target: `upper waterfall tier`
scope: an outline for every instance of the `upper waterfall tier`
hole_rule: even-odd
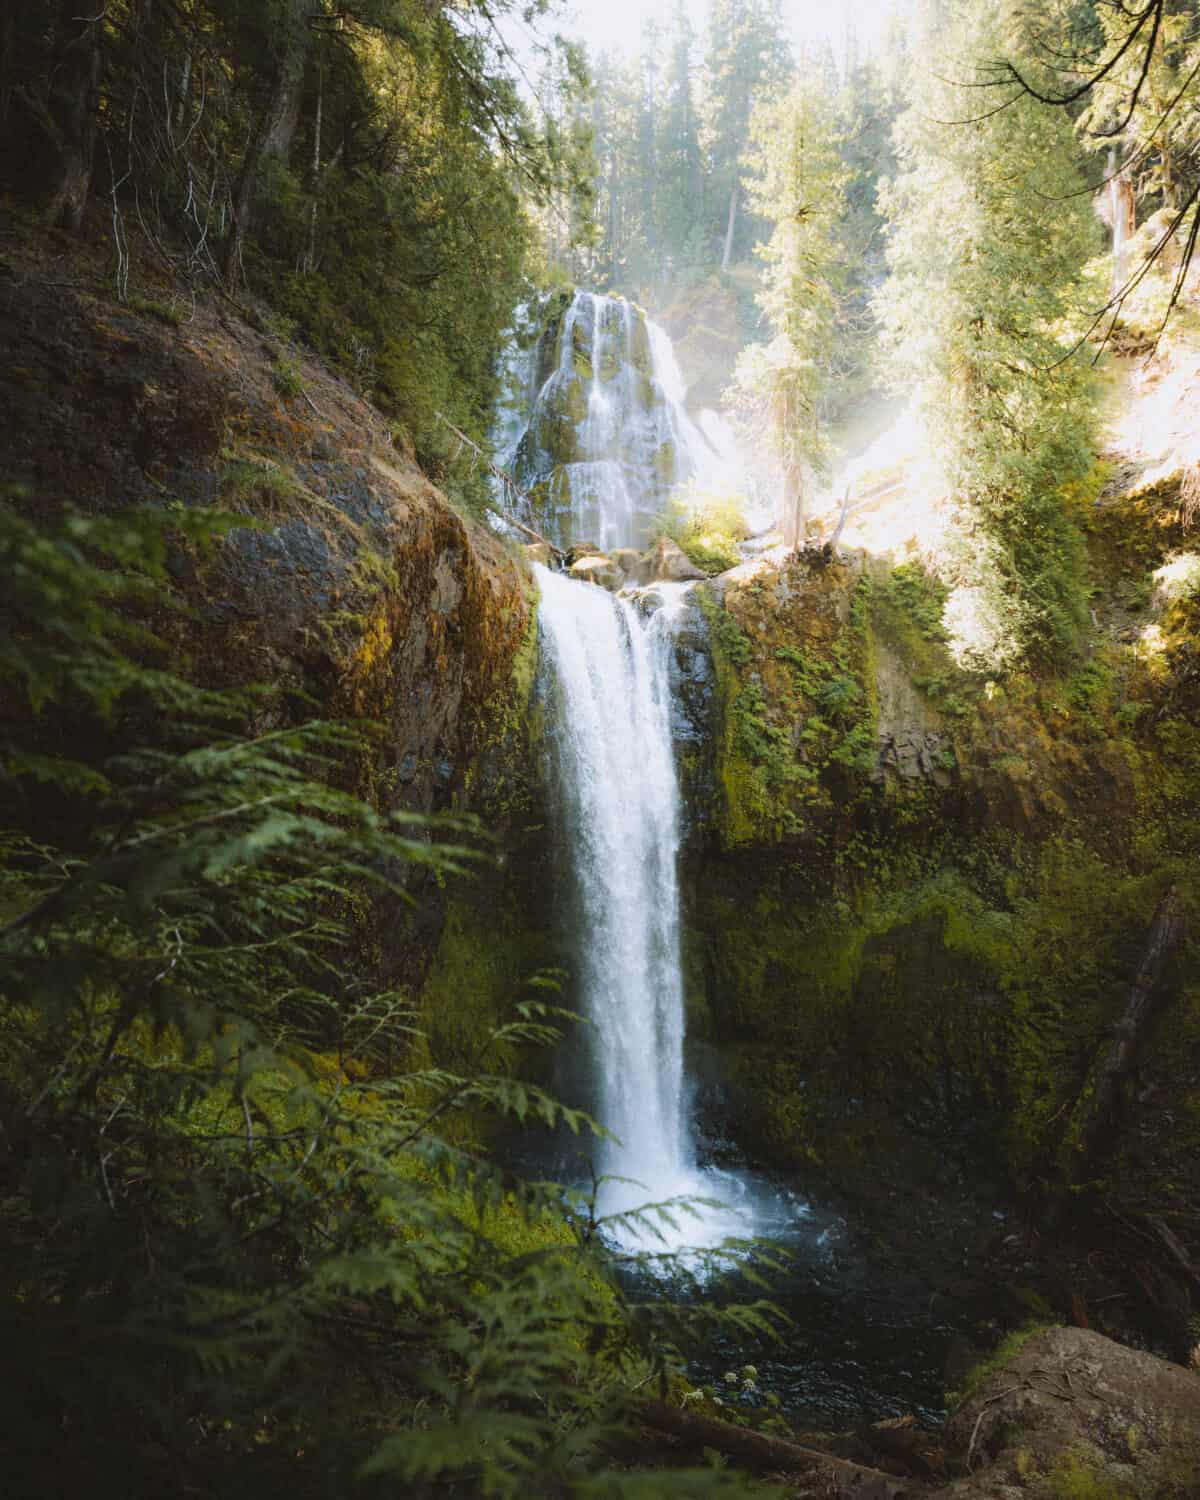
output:
[[[663,509],[673,488],[716,455],[683,406],[684,385],[667,336],[641,310],[625,299],[579,291],[567,302],[559,298],[527,349],[513,349],[508,359],[509,399],[498,433],[501,461],[532,500],[532,513],[523,518],[563,547],[585,540],[608,549],[647,544],[654,517]]]

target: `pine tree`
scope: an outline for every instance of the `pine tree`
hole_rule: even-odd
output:
[[[677,282],[682,270],[702,264],[702,250],[698,241],[702,232],[704,198],[696,89],[693,68],[694,32],[684,5],[679,3],[671,20],[671,40],[665,79],[659,156],[662,178],[660,194],[663,239],[669,272]]]
[[[704,138],[708,162],[708,197],[710,230],[718,247],[720,270],[727,272],[741,243],[749,238],[739,218],[743,208],[742,158],[748,144],[751,111],[756,97],[774,92],[786,75],[789,58],[777,0],[713,0],[709,21],[705,66]]]

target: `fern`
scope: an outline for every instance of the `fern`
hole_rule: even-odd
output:
[[[767,1303],[682,1306],[632,1299],[628,1257],[611,1253],[591,1195],[520,1180],[442,1134],[452,1114],[486,1112],[601,1137],[600,1126],[539,1088],[495,1070],[491,1058],[517,1046],[552,1044],[574,1017],[542,999],[520,1003],[466,1071],[397,1067],[416,1037],[405,996],[376,989],[357,971],[352,913],[370,885],[400,893],[414,861],[453,873],[478,858],[473,824],[429,824],[369,807],[338,788],[340,768],[362,748],[367,727],[314,721],[250,737],[241,732],[254,694],[213,693],[152,663],[161,651],[147,621],[172,604],[164,564],[168,544],[198,546],[223,534],[227,522],[200,512],[72,522],[55,538],[0,510],[0,691],[12,813],[0,843],[0,1381],[9,1398],[3,1460],[10,1493],[57,1491],[81,1475],[103,1488],[145,1493],[181,1483],[198,1493],[344,1495],[358,1478],[411,1493],[610,1495],[736,1493],[736,1480],[612,1472],[605,1457],[631,1383],[664,1376],[677,1349],[704,1324],[757,1332],[773,1322]],[[671,1202],[621,1217],[648,1226],[686,1210]]]

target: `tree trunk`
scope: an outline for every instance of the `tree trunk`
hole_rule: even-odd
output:
[[[60,9],[60,38],[58,76],[52,108],[57,129],[55,143],[58,150],[57,172],[45,214],[46,223],[53,226],[60,223],[73,232],[80,228],[89,195],[97,126],[100,74],[99,21],[79,14],[78,0],[63,0]]]
[[[303,262],[303,269],[306,274],[314,269],[316,261],[316,235],[318,211],[318,188],[321,160],[321,140],[323,109],[323,69],[318,69],[318,85],[313,132],[313,147],[310,165],[309,186],[310,198],[308,240]]]
[[[1081,1173],[1085,1173],[1107,1146],[1117,1119],[1121,1085],[1132,1067],[1141,1035],[1159,1007],[1152,1003],[1167,961],[1182,942],[1185,934],[1185,923],[1177,889],[1173,886],[1167,890],[1157,909],[1140,965],[1116,1031],[1117,1035],[1096,1079],[1088,1119],[1084,1129]]]
[[[179,95],[175,118],[174,127],[177,132],[181,130],[185,121],[190,89],[193,59],[190,49],[185,55],[180,72]]]
[[[797,462],[785,464],[783,478],[783,493],[781,505],[781,530],[784,543],[790,550],[797,551],[804,546],[807,534],[806,488],[802,466]]]
[[[731,259],[734,237],[739,185],[736,176],[730,194],[728,213],[727,226],[720,270],[723,274],[728,271]]]
[[[876,1470],[782,1439],[690,1412],[655,1399],[638,1400],[633,1413],[646,1425],[676,1437],[694,1449],[711,1448],[760,1471],[772,1473],[802,1473],[822,1470],[837,1483],[839,1494],[853,1495],[858,1500],[902,1500],[917,1493],[911,1484]]]
[[[322,0],[293,0],[290,15],[285,22],[283,39],[273,83],[265,108],[254,124],[233,195],[233,219],[223,253],[221,270],[226,287],[232,292],[240,276],[243,247],[252,226],[262,164],[269,157],[286,159],[298,124],[304,71],[312,39],[311,22],[320,11]]]

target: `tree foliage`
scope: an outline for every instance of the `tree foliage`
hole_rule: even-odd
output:
[[[495,352],[520,284],[530,232],[524,202],[543,199],[578,173],[585,142],[566,138],[527,104],[498,26],[509,4],[426,5],[412,0],[183,0],[119,0],[82,14],[79,7],[18,0],[5,25],[0,75],[0,182],[41,201],[47,220],[78,228],[90,204],[113,237],[117,290],[127,295],[132,261],[149,255],[185,281],[221,283],[236,293],[248,281],[405,428],[435,474],[448,444],[433,415],[439,409],[477,438],[486,433],[493,396]]]
[[[1080,544],[1061,501],[1062,488],[1087,470],[1093,455],[1094,388],[1086,356],[1073,354],[1085,299],[1080,270],[1097,245],[1098,231],[1085,193],[1068,123],[1027,100],[980,113],[980,94],[969,82],[972,59],[986,68],[1001,48],[1020,44],[1020,30],[1002,30],[1000,5],[987,2],[964,12],[944,43],[960,83],[925,77],[897,128],[900,173],[886,191],[891,275],[878,300],[897,391],[911,393],[961,506],[955,606],[962,613],[968,655],[983,665],[1023,651],[1045,656],[1070,651],[1083,608]]]
[[[676,5],[665,28],[652,27],[644,36],[639,54],[626,63],[605,55],[596,60],[591,120],[596,159],[594,239],[568,262],[571,273],[636,295],[645,287],[682,287],[746,257],[762,224],[745,203],[742,158],[749,141],[749,121],[754,100],[787,86],[788,50],[778,4],[771,0],[722,0],[711,8],[704,38],[698,38],[683,4]]]
[[[838,328],[841,243],[837,232],[844,213],[846,173],[835,142],[831,102],[815,82],[802,76],[788,94],[760,102],[751,120],[751,146],[747,157],[749,201],[756,212],[772,226],[770,238],[757,248],[765,270],[757,299],[772,336],[765,342],[751,345],[740,355],[735,376],[740,393],[757,409],[778,465],[782,489],[781,519],[786,539],[802,543],[812,468],[821,462],[827,448],[826,414],[830,370]]]
[[[1183,0],[1146,0],[1140,4],[1104,4],[1097,0],[1061,0],[1051,7],[1016,6],[1026,40],[1020,51],[999,53],[979,81],[1003,107],[1017,99],[1059,109],[1072,119],[1086,148],[1104,153],[1104,183],[1124,184],[1150,227],[1130,265],[1119,261],[1111,297],[1095,311],[1093,328],[1106,323],[1109,333],[1148,275],[1165,274],[1167,285],[1159,332],[1186,289],[1200,228],[1200,140],[1195,107],[1200,87],[1200,40],[1196,35],[1194,6]]]

